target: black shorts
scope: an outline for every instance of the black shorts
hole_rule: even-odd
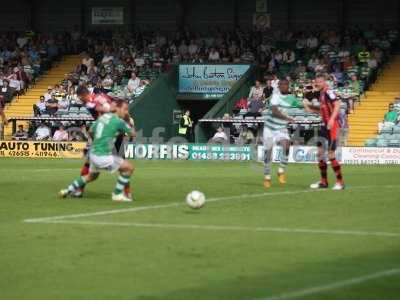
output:
[[[321,126],[319,133],[319,137],[325,140],[325,143],[321,140],[317,142],[317,146],[320,147],[326,147],[327,144],[327,150],[332,151],[336,151],[338,144],[338,140],[340,131],[340,127],[337,123],[333,128],[329,129],[325,126]]]

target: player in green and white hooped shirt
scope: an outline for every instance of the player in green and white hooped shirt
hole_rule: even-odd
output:
[[[135,131],[122,119],[126,119],[129,114],[127,102],[120,100],[116,102],[116,109],[115,113],[105,113],[94,122],[89,131],[93,139],[89,155],[90,165],[90,169],[89,174],[79,177],[71,183],[67,189],[59,191],[60,196],[65,197],[72,194],[77,190],[83,188],[88,183],[97,179],[101,170],[107,170],[112,173],[118,170],[120,173],[114,192],[112,194],[112,201],[129,202],[133,200],[123,193],[125,186],[129,185],[130,178],[134,170],[133,166],[129,161],[125,160],[119,156],[113,155],[113,151],[116,137],[121,133],[133,136]]]
[[[265,119],[263,136],[264,150],[264,188],[271,188],[271,169],[273,150],[273,146],[278,143],[283,149],[282,154],[280,157],[280,164],[278,172],[278,180],[283,186],[286,182],[286,177],[285,173],[288,160],[290,145],[290,139],[287,127],[289,123],[295,120],[287,115],[287,109],[298,107],[302,107],[301,102],[291,94],[289,94],[289,82],[286,78],[279,81],[279,92],[274,94],[273,95],[270,101],[270,109]]]

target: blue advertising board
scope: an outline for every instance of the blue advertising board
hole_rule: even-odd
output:
[[[229,91],[236,81],[240,79],[243,75],[251,66],[247,64],[233,64],[229,65],[209,64],[201,64],[197,65],[193,64],[183,64],[179,66],[179,93],[215,94],[224,94]]]

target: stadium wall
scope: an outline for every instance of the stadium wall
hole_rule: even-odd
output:
[[[2,5],[0,11],[0,30],[3,31],[28,30],[30,21],[29,18],[29,13],[30,9],[27,2],[23,0],[16,0]]]
[[[246,27],[252,26],[253,16],[256,11],[255,0],[242,1],[238,0],[129,0],[68,0],[64,2],[49,0],[15,0],[3,5],[0,11],[0,21],[1,31],[33,29],[44,32],[50,32],[68,30],[77,27],[85,31],[91,30],[99,26],[91,24],[91,7],[122,7],[124,11],[124,24],[111,27],[129,30],[136,26],[147,28],[166,30],[173,30],[179,25],[187,25],[193,28],[202,30],[215,25],[225,28],[231,28],[235,25]],[[326,1],[304,0],[268,0],[267,10],[271,15],[271,25],[276,28],[283,28],[290,27],[295,28],[308,27],[315,24],[322,25],[357,25],[366,27],[372,24],[400,25],[400,1],[394,0],[367,1],[363,0],[346,0]]]
[[[135,122],[135,126],[138,131],[141,131],[141,135],[145,137],[151,137],[154,129],[159,128],[164,128],[165,132],[161,135],[165,140],[169,139],[177,134],[177,124],[174,124],[173,119],[173,111],[180,109],[176,99],[177,93],[176,86],[177,88],[177,68],[175,67],[167,74],[160,75],[150,87],[146,89],[142,94],[130,107],[130,113],[133,117]]]
[[[35,26],[35,31],[45,32],[49,32],[71,30],[75,26],[80,23],[80,14],[81,12],[80,7],[79,0],[68,0],[68,5],[60,5],[57,1],[47,0],[42,0],[35,3],[34,14],[33,18]]]
[[[165,0],[155,0],[151,1],[145,0],[136,0],[132,8],[134,25],[142,28],[146,28],[148,27],[166,30],[171,30],[175,29],[178,22],[182,13],[182,7],[179,6],[177,1]]]

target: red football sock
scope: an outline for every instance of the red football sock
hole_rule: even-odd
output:
[[[85,163],[81,169],[81,176],[84,176],[89,174],[89,169],[90,165],[89,163]]]
[[[337,182],[343,183],[343,179],[341,171],[341,167],[339,163],[336,159],[330,159],[331,165],[332,168],[336,176]]]
[[[131,194],[131,189],[129,184],[127,184],[126,186],[125,184],[124,191],[125,195],[127,195]]]
[[[322,160],[320,160],[319,163],[319,167],[321,175],[321,183],[326,184],[328,183],[327,176],[327,165],[326,161]]]

